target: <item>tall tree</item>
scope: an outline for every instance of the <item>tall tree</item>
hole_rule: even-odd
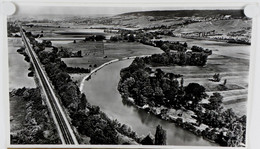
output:
[[[156,129],[155,138],[155,145],[166,145],[166,132],[162,127],[161,125],[158,125]]]
[[[201,85],[197,83],[189,83],[188,86],[184,87],[186,88],[184,89],[186,94],[184,98],[186,99],[184,100],[188,102],[191,101],[193,105],[197,105],[197,103],[201,101],[201,100],[207,96],[207,94],[205,92],[205,88]]]
[[[223,97],[220,93],[216,92],[211,96],[210,95],[209,102],[210,102],[209,105],[211,107],[208,107],[212,110],[216,110],[220,108],[222,103]]]

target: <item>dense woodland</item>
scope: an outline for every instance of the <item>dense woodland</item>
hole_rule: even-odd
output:
[[[10,98],[16,100],[18,101],[16,102],[25,102],[27,103],[24,109],[20,109],[25,113],[25,117],[22,121],[21,124],[22,129],[17,132],[11,134],[11,143],[14,144],[61,144],[61,142],[59,138],[58,133],[52,119],[49,116],[48,108],[47,106],[43,104],[40,89],[38,88],[29,89],[25,88],[19,88],[21,89],[13,90],[10,94]]]
[[[209,97],[205,92],[205,88],[201,85],[197,83],[191,83],[186,86],[183,85],[184,80],[181,74],[167,73],[164,72],[160,69],[153,70],[149,65],[169,65],[168,61],[163,59],[162,56],[166,59],[172,56],[165,54],[158,54],[147,57],[139,58],[135,58],[130,66],[121,70],[120,74],[121,78],[118,87],[118,89],[125,101],[132,97],[135,105],[144,109],[150,111],[155,107],[165,107],[168,109],[192,110],[195,114],[196,124],[185,122],[180,118],[175,121],[177,125],[189,130],[197,135],[201,135],[224,146],[238,146],[242,143],[246,143],[245,142],[246,116],[238,117],[231,109],[223,110],[222,103],[223,98],[218,92]],[[200,131],[194,127],[200,126],[202,123],[210,127],[205,130]],[[209,98],[209,104],[202,104],[201,101],[206,98]],[[202,63],[196,63],[197,66],[201,66]],[[182,63],[174,63],[177,65],[182,65]],[[158,116],[163,116],[163,114]]]

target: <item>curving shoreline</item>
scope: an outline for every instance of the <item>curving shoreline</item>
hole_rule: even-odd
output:
[[[131,59],[135,59],[137,57],[141,57],[152,56],[150,55],[139,55],[141,56],[136,56],[126,57],[119,59],[114,59],[105,63],[104,63],[98,67],[93,70],[82,79],[80,85],[80,91],[82,92],[84,85],[85,80],[89,78],[90,76],[91,78],[91,75],[99,70],[105,66],[106,66],[113,63],[120,61]]]

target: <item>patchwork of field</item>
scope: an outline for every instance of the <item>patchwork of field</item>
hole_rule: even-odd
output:
[[[57,25],[54,26],[42,26],[24,27],[24,29],[28,32],[32,32],[32,34],[37,35],[37,34],[42,35],[41,39],[52,40],[60,40],[58,41],[65,40],[69,40],[73,41],[75,37],[75,39],[83,39],[87,36],[92,35],[103,35],[107,38],[109,39],[115,33],[108,33],[104,32],[104,29],[92,29],[86,28],[89,26],[87,26],[80,28],[61,27]]]
[[[251,27],[251,20],[233,19],[229,19],[231,20],[226,20],[208,21],[200,22],[196,23],[192,23],[184,27],[180,27],[178,28],[174,31],[175,33],[190,32],[206,32],[214,30],[219,34],[224,34],[226,35],[228,33],[237,31],[242,30],[246,31],[248,36],[250,36],[250,31],[251,30],[247,29]]]
[[[185,42],[188,42],[188,49],[195,45],[212,50],[213,54],[208,58],[207,65],[203,67],[191,66],[175,66],[155,67],[153,69],[160,68],[165,72],[170,72],[183,75],[184,81],[184,85],[194,82],[201,84],[206,88],[206,91],[209,96],[213,94],[213,92],[220,92],[224,98],[223,100],[224,104],[224,108],[233,108],[238,115],[246,114],[246,108],[248,81],[249,70],[250,46],[235,44],[230,44],[223,42],[209,41],[188,39],[176,37],[163,36],[162,40]],[[156,47],[154,47],[135,42],[99,42],[83,41],[84,37],[87,35],[103,33],[108,38],[109,35],[104,33],[104,31],[100,29],[86,29],[82,28],[78,29],[74,28],[50,27],[29,27],[26,29],[34,34],[43,34],[43,37],[39,38],[39,40],[51,40],[53,45],[59,48],[67,49],[70,51],[82,51],[82,57],[78,58],[62,58],[63,61],[70,67],[94,68],[114,59],[121,59],[125,57],[148,55],[158,53],[162,53],[163,51]],[[220,23],[230,26],[230,23],[236,24],[242,22],[235,20],[229,20],[216,22],[208,26],[216,27]],[[73,80],[79,82],[84,76],[84,74],[71,74]],[[219,73],[221,78],[221,82],[216,82],[210,81],[215,73]],[[197,25],[203,27],[203,24],[199,23],[195,23],[188,26]],[[225,79],[227,84],[223,85],[223,84]],[[245,21],[241,23],[247,24]],[[221,30],[222,32],[226,32],[225,30]],[[207,102],[207,98],[206,100],[202,102]],[[73,42],[75,39],[76,43]]]
[[[89,45],[88,42],[79,42],[75,44],[72,43],[64,44],[57,45],[57,47],[63,46],[61,47],[66,48],[73,50],[81,50],[83,54],[83,58],[63,58],[63,60],[68,66],[73,67],[78,67],[89,68],[90,64],[92,67],[96,64],[97,67],[104,63],[114,59],[121,59],[125,57],[137,56],[154,54],[157,53],[162,53],[163,51],[158,48],[141,44],[139,43],[124,42],[120,42],[112,43],[114,42],[108,43],[104,43],[104,49],[98,52],[93,52],[93,44],[101,44],[97,42],[93,42]]]
[[[213,55],[209,56],[208,60],[207,65],[202,67],[192,66],[185,66],[153,67],[153,69],[161,68],[165,72],[171,72],[175,74],[179,74],[183,75],[184,81],[184,85],[188,85],[190,83],[198,83],[202,85],[206,88],[206,91],[209,96],[215,92],[219,92],[223,97],[223,102],[224,108],[233,108],[234,112],[238,114],[238,115],[242,115],[246,114],[246,103],[248,95],[249,67],[249,60],[246,58],[235,58],[234,55],[230,56],[223,56],[226,52],[222,51],[221,55],[218,53],[214,54],[213,50]],[[212,81],[213,77],[215,73],[219,73],[221,78],[220,82],[216,82]],[[208,98],[202,101],[204,102],[208,102]],[[224,86],[224,80],[226,80],[226,84]]]

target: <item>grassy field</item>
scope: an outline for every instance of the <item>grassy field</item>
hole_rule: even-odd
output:
[[[232,108],[234,111],[238,116],[246,115],[247,111],[247,103],[244,99],[244,102],[243,100],[240,102],[233,103],[225,105],[224,104],[224,108],[227,109]]]
[[[147,55],[157,53],[162,53],[163,51],[158,48],[141,44],[136,42],[132,43],[128,42],[122,42],[112,43],[114,42],[108,43],[104,43],[104,55],[102,51],[103,50],[95,51],[93,49],[93,44],[96,42],[92,42],[91,45],[87,42],[79,42],[75,44],[71,43],[66,44],[58,45],[58,47],[63,46],[61,47],[66,48],[72,50],[81,50],[83,54],[83,58],[63,58],[63,60],[68,66],[73,67],[78,67],[89,68],[90,65],[92,65],[92,69],[96,63],[97,67],[104,63],[114,59],[120,59],[126,57],[136,56],[143,55]],[[100,43],[95,43],[98,44],[99,45]]]
[[[15,133],[21,130],[22,128],[23,130],[23,122],[25,118],[26,114],[25,109],[26,109],[26,105],[27,101],[26,103],[25,101],[18,98],[10,98],[10,131],[11,133]]]
[[[184,81],[184,85],[188,85],[190,83],[198,83],[202,85],[206,88],[206,91],[209,96],[213,94],[213,92],[219,92],[223,96],[224,108],[233,108],[234,111],[240,115],[246,114],[246,107],[245,105],[247,100],[248,90],[247,91],[248,86],[249,64],[249,60],[246,58],[235,58],[235,54],[231,54],[231,56],[224,56],[225,52],[223,51],[219,51],[215,53],[213,50],[213,55],[209,56],[209,58],[206,66],[201,67],[193,66],[181,66],[157,67],[153,67],[153,69],[161,68],[165,72],[170,72],[183,75]],[[215,73],[219,73],[221,78],[221,82],[214,82],[210,80]],[[227,81],[226,85],[223,85],[225,78]],[[236,52],[239,52],[239,48],[238,48]],[[206,100],[202,102],[207,102]],[[239,106],[240,108],[236,107]]]
[[[113,33],[107,33],[102,29],[90,29],[86,28],[87,26],[84,28],[76,28],[60,27],[60,29],[57,25],[57,27],[53,26],[35,26],[33,27],[24,27],[24,29],[28,32],[32,32],[33,35],[41,34],[43,35],[42,39],[55,40],[70,38],[72,38],[72,42],[73,40],[73,38],[85,38],[86,36],[95,34],[95,35],[99,34],[100,35],[105,35],[106,37],[110,37],[110,36],[115,34]]]
[[[207,65],[203,67],[190,66],[186,66],[154,67],[154,69],[159,68],[166,72],[172,72],[176,74],[182,74],[184,79],[184,85],[194,82],[198,83],[204,86],[209,95],[216,91],[220,92],[224,97],[223,101],[227,107],[232,107],[241,102],[245,102],[247,97],[249,62],[249,57],[250,53],[249,46],[233,44],[229,44],[222,42],[206,41],[185,39],[183,38],[164,36],[163,40],[186,42],[188,43],[188,48],[191,48],[191,46],[196,45],[213,50],[213,55],[209,56]],[[74,67],[91,68],[92,70],[106,62],[116,59],[120,59],[126,57],[155,54],[153,53],[162,53],[162,51],[158,48],[141,44],[136,42],[103,42],[105,43],[97,42],[93,42],[89,41],[85,42],[82,39],[89,30],[85,29],[55,28],[57,27],[33,27],[27,29],[35,33],[41,33],[41,30],[44,30],[43,35],[44,35],[43,39],[48,39],[53,41],[53,45],[59,48],[67,49],[70,51],[82,51],[82,58],[63,58],[62,60],[70,67]],[[229,31],[234,31],[237,29],[231,25],[234,24],[242,24],[241,27],[247,27],[247,20],[219,20],[221,21],[194,23],[186,26],[175,31],[186,32],[193,31],[209,30],[215,28],[219,32],[228,33],[227,28]],[[78,83],[79,83],[86,74],[71,74],[72,79]],[[219,73],[221,78],[221,82],[214,82],[210,81],[215,73]],[[83,32],[81,36],[72,34],[64,35],[63,32]],[[215,26],[229,26],[222,29]],[[227,82],[225,86],[222,85],[226,78]],[[139,18],[136,20],[142,20],[148,18]],[[74,39],[77,43],[72,43]],[[102,30],[93,31],[94,32],[98,32]],[[127,23],[126,19],[123,23]],[[236,112],[241,112],[241,110]]]
[[[251,27],[251,20],[231,19],[232,20],[222,20],[203,22],[193,23],[186,26],[177,28],[174,32],[176,33],[187,32],[201,32],[205,31],[206,32],[214,30],[218,33],[227,35],[226,34],[228,33],[240,30],[246,30],[248,33],[247,32],[248,36],[251,32],[248,32],[249,31],[245,28]]]
[[[9,91],[19,88],[24,87],[32,88],[36,86],[34,80],[34,78],[30,77],[28,77],[28,73],[31,72],[27,69],[30,67],[30,64],[24,60],[24,56],[18,53],[17,50],[18,49],[19,49],[24,46],[23,45],[21,38],[8,38],[8,53],[9,77]]]

